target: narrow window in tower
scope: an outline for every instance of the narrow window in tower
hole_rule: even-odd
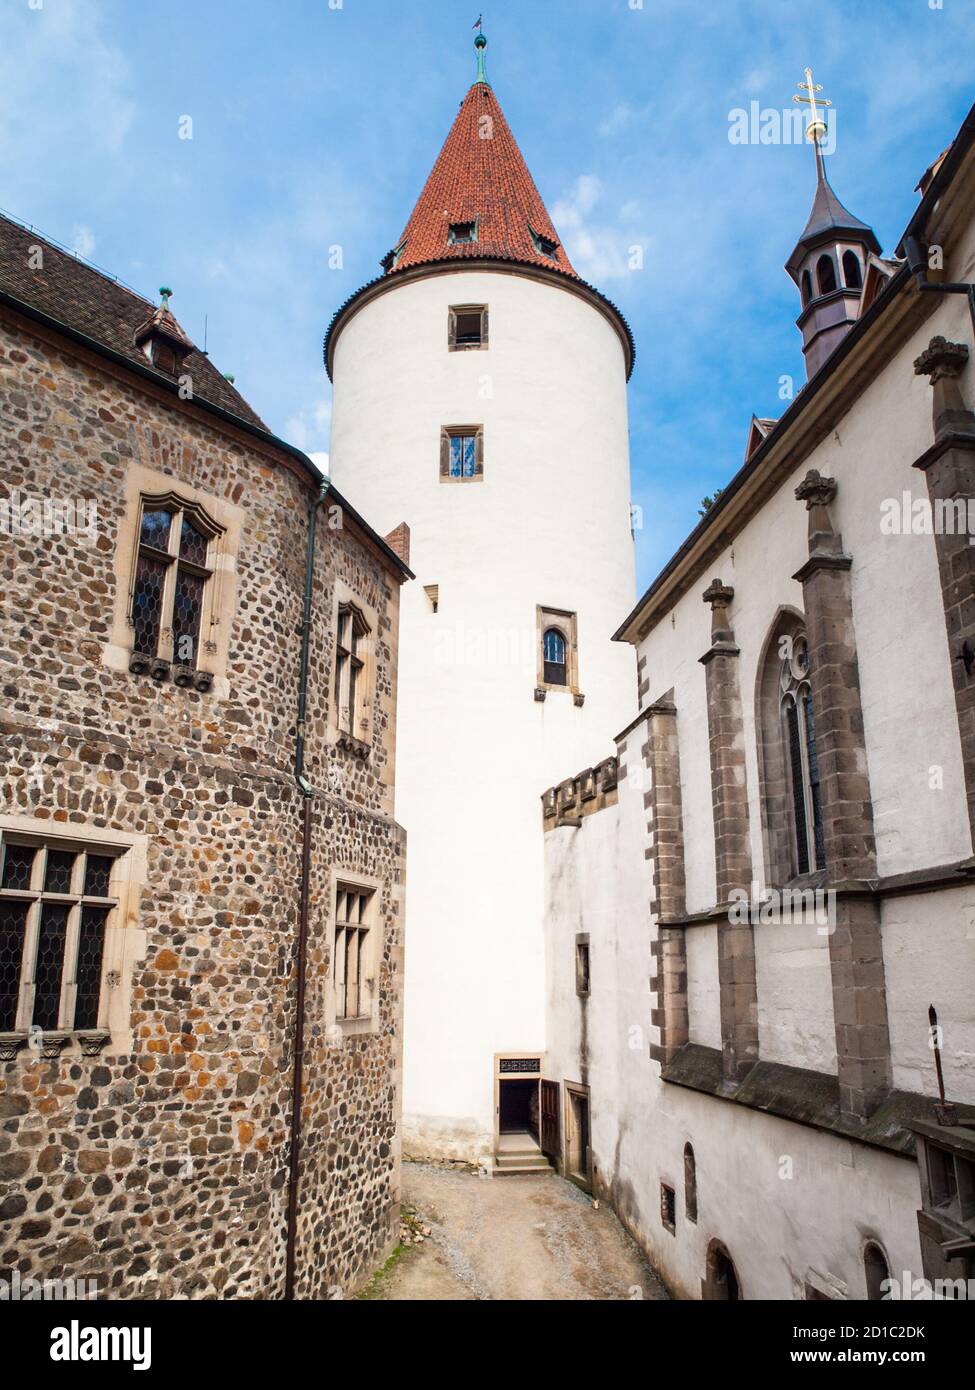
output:
[[[676,1218],[676,1198],[675,1189],[670,1185],[660,1182],[660,1203],[661,1221],[663,1225],[671,1234],[675,1234]]]
[[[488,308],[482,305],[471,306],[451,306],[448,312],[448,346],[451,351],[486,349],[488,345]]]
[[[441,481],[464,481],[479,480],[483,478],[483,428],[479,425],[456,425],[442,427],[441,434],[440,472]]]
[[[581,706],[584,700],[578,681],[578,647],[576,614],[539,605],[536,610],[537,620],[537,649],[538,653],[536,699],[544,699],[544,692],[548,690],[572,691],[577,705]]]
[[[533,228],[529,228],[532,239],[536,252],[550,259],[557,259],[558,251],[558,243],[553,239],[541,234],[537,233]]]
[[[862,276],[859,258],[854,251],[848,250],[843,253],[842,262],[844,279],[847,287],[858,289],[862,287]]]
[[[588,938],[581,940],[577,940],[576,949],[576,993],[581,996],[588,996],[590,992],[590,947]]]
[[[474,221],[450,224],[448,234],[448,240],[450,244],[464,244],[475,243],[478,239],[478,222]]]
[[[812,283],[810,273],[808,269],[802,272],[801,281],[801,297],[803,306],[807,305],[810,301],[812,297]]]

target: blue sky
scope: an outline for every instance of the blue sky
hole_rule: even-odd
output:
[[[807,63],[834,103],[836,148],[828,170],[839,195],[891,252],[917,200],[913,188],[923,170],[953,136],[974,98],[975,5],[965,0],[823,0],[811,7],[775,0],[495,0],[483,10],[491,80],[575,266],[621,306],[635,332],[639,357],[629,393],[634,498],[645,518],[638,540],[639,581],[645,586],[696,522],[701,497],[726,481],[741,463],[750,413],[780,415],[779,379],[803,380],[796,290],[782,268],[810,209],[815,175],[809,147],[729,143],[729,113],[737,107],[786,108]],[[475,70],[471,42],[479,4],[445,0],[197,0],[191,7],[120,0],[0,0],[0,207],[70,246],[152,298],[162,283],[174,287],[173,311],[200,345],[207,315],[209,351],[275,431],[316,455],[328,449],[330,392],[321,361],[321,337],[336,306],[369,278],[403,227]],[[642,271],[627,264],[634,244],[645,248]],[[329,247],[342,246],[343,269],[329,268]],[[178,138],[184,116],[192,117],[192,140]]]

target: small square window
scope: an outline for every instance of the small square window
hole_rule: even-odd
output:
[[[661,1182],[660,1189],[660,1200],[661,1220],[664,1227],[673,1234],[675,1234],[676,1220],[676,1203],[675,1188]]]
[[[478,229],[476,220],[474,221],[450,224],[448,238],[450,244],[467,244],[476,242],[478,238],[477,233]]]
[[[459,351],[485,349],[488,345],[488,311],[485,305],[469,305],[467,306],[451,306],[448,312],[448,346],[451,351]]]

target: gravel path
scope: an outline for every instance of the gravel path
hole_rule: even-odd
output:
[[[363,1296],[377,1300],[443,1301],[448,1300],[593,1300],[666,1299],[668,1295],[611,1210],[602,1204],[597,1210],[588,1196],[557,1176],[492,1178],[421,1164],[403,1164],[403,1206],[416,1209],[416,1220],[432,1232],[421,1245],[408,1247],[387,1272],[376,1279]]]

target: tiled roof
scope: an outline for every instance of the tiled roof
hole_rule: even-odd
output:
[[[136,332],[155,313],[156,305],[47,241],[38,234],[0,215],[0,289],[34,309],[147,369],[151,365],[135,341]],[[266,426],[234,387],[218,372],[209,358],[193,348],[179,369],[192,377],[195,395],[266,431]],[[31,269],[31,247],[43,247],[43,268]]]
[[[403,233],[394,246],[403,252],[386,273],[391,275],[419,264],[454,259],[497,258],[542,266],[576,277],[491,86],[478,80],[469,91]],[[451,243],[448,228],[463,223],[476,223],[476,242]],[[553,257],[538,248],[536,237],[556,243]]]

